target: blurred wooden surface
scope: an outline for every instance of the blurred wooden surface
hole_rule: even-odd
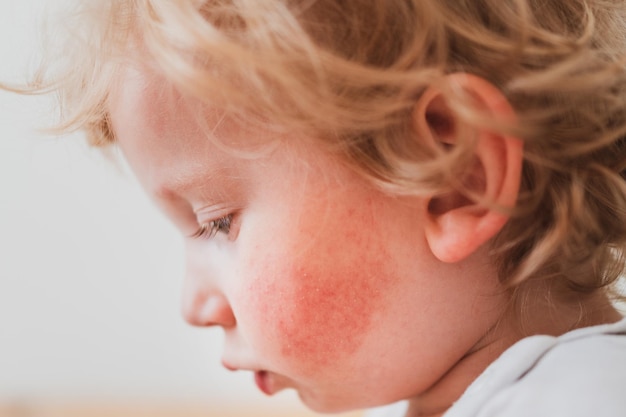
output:
[[[0,405],[0,417],[320,417],[321,415],[302,409],[291,410],[287,409],[255,409],[251,407],[230,408],[203,406],[165,406],[161,407],[121,406],[73,405],[67,406],[57,405],[53,406],[41,405],[17,404]],[[333,414],[334,417],[362,417],[364,412],[350,412],[352,413]]]

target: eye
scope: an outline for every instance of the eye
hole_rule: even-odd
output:
[[[209,239],[213,237],[218,233],[228,234],[230,231],[233,214],[228,215],[220,218],[209,222],[201,224],[198,230],[194,234],[189,237],[193,238],[202,238]]]

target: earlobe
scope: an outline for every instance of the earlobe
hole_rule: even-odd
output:
[[[428,219],[425,228],[426,238],[433,254],[441,261],[451,263],[460,261],[470,255],[499,232],[508,220],[508,216],[503,209],[513,208],[518,197],[523,155],[522,143],[519,139],[484,128],[476,128],[473,161],[469,170],[459,182],[464,184],[463,189],[456,187],[450,192],[432,197],[428,204]],[[431,87],[421,97],[414,109],[414,126],[419,137],[440,142],[445,147],[454,147],[463,132],[456,116],[446,103],[443,93]],[[495,120],[506,122],[515,120],[514,111],[502,93],[487,81],[469,74],[458,73],[447,76],[450,84],[461,89],[478,102],[479,110]]]

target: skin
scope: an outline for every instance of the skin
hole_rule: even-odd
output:
[[[165,87],[166,81],[146,70],[128,69],[122,77],[121,87],[111,95],[110,107],[113,126],[122,151],[146,191],[186,237],[186,272],[182,312],[191,325],[222,327],[226,335],[222,361],[228,369],[254,371],[269,394],[285,388],[295,389],[307,405],[317,411],[339,411],[374,406],[410,398],[412,415],[437,415],[444,412],[486,365],[517,339],[504,318],[508,299],[483,247],[456,263],[443,262],[434,256],[425,236],[425,225],[429,222],[428,198],[390,196],[376,189],[331,154],[319,148],[311,138],[246,128],[207,108],[200,113],[214,136],[211,140],[196,119],[198,104]],[[220,231],[210,238],[190,238],[200,225],[232,214],[231,230]],[[226,143],[238,152],[229,151],[217,143]]]

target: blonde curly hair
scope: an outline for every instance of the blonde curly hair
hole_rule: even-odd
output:
[[[512,287],[533,279],[552,279],[581,295],[612,288],[623,272],[626,235],[626,3],[621,0],[197,0],[112,0],[85,5],[76,16],[84,25],[72,32],[72,41],[63,53],[68,68],[42,72],[34,88],[58,92],[64,115],[59,130],[85,129],[94,145],[100,146],[115,142],[108,118],[107,98],[118,73],[131,60],[153,66],[184,93],[223,109],[234,117],[306,132],[342,153],[350,164],[388,192],[407,194],[433,194],[450,188],[450,179],[467,168],[471,146],[458,145],[463,152],[441,153],[411,139],[411,111],[423,90],[435,86],[443,92],[456,116],[468,125],[512,133],[524,142],[524,165],[520,197],[508,223],[491,243],[502,281]],[[460,71],[478,75],[499,88],[515,109],[518,123],[507,124],[487,119],[461,92],[446,83],[445,75]]]

